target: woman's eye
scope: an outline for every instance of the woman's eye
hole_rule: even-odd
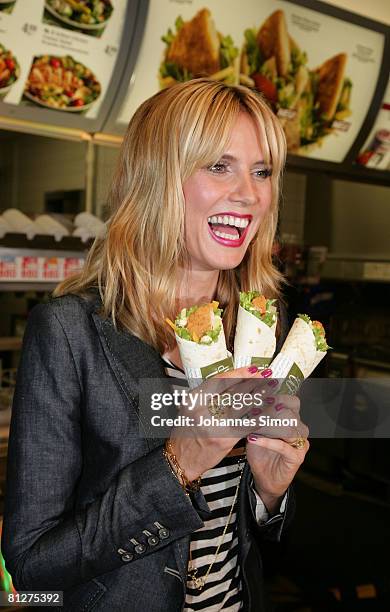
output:
[[[227,165],[225,163],[221,162],[218,162],[208,167],[209,170],[214,173],[220,174],[224,173],[227,169]]]
[[[259,169],[255,171],[255,174],[256,178],[265,179],[271,176],[272,174],[272,169],[268,168],[263,168],[265,169]]]

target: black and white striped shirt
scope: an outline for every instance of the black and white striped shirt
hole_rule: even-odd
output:
[[[205,472],[201,478],[201,490],[212,513],[211,517],[204,521],[204,526],[191,534],[190,547],[193,567],[198,568],[197,577],[203,577],[214,559],[219,540],[227,522],[239,480],[243,463],[239,463],[239,456],[225,456],[218,465]],[[190,612],[205,610],[212,612],[237,612],[242,609],[242,594],[241,571],[238,559],[237,515],[237,500],[228,526],[225,537],[206,581],[205,585],[201,591],[194,588],[192,581],[187,581],[187,586],[184,612]],[[165,370],[167,375],[174,378],[185,379],[184,372],[163,356],[166,366]],[[259,495],[254,491],[257,500],[256,519],[259,523],[267,520],[268,515]]]
[[[201,490],[212,513],[211,517],[205,520],[203,527],[192,533],[190,547],[193,564],[198,570],[198,576],[204,576],[210,564],[214,559],[218,543],[226,525],[242,469],[238,464],[238,456],[227,456],[216,466],[203,474],[201,480]],[[184,611],[191,611],[206,610],[210,612],[224,611],[235,612],[242,608],[240,567],[238,561],[238,548],[236,503],[222,544],[209,574],[205,585],[201,591],[193,588],[193,583],[188,580]]]

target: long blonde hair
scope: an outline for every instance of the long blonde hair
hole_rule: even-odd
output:
[[[91,248],[82,271],[61,283],[54,292],[56,296],[72,293],[86,296],[92,288],[98,288],[102,301],[102,313],[114,322],[161,352],[174,346],[174,336],[163,320],[176,317],[179,269],[189,265],[184,236],[185,203],[182,185],[197,169],[216,162],[226,149],[231,131],[240,111],[248,112],[258,130],[265,162],[272,164],[272,203],[242,261],[236,269],[220,271],[215,298],[224,310],[224,324],[227,341],[231,345],[240,290],[246,291],[256,289],[270,297],[278,297],[282,277],[273,265],[271,253],[277,225],[279,185],[286,154],[285,136],[279,122],[261,96],[245,87],[228,85],[206,79],[197,79],[163,90],[145,101],[133,115],[125,135],[109,196],[110,215],[105,236],[96,239]]]

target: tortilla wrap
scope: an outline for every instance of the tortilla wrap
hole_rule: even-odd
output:
[[[288,374],[290,368],[286,369],[291,362],[296,364],[302,373],[305,379],[312,371],[316,356],[315,337],[309,325],[302,319],[296,318],[292,326],[280,352],[272,363],[271,366],[274,378],[285,378]]]
[[[234,367],[237,368],[246,366],[253,363],[265,366],[269,364],[275,350],[276,344],[276,339],[275,335],[276,327],[276,321],[271,327],[267,325],[257,317],[249,312],[240,305],[238,311],[234,345]]]
[[[279,379],[280,383],[278,390],[279,393],[295,394],[303,380],[311,374],[328,352],[326,351],[317,350],[315,336],[309,324],[301,318],[296,318],[284,343],[280,352],[271,363],[272,375],[273,379]]]
[[[176,341],[179,348],[180,355],[190,388],[192,388],[200,384],[200,380],[209,378],[219,373],[231,370],[233,369],[233,359],[226,347],[226,342],[223,328],[222,328],[217,341],[207,345],[198,343],[184,339],[175,334]]]

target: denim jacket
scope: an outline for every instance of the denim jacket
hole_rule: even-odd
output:
[[[200,491],[188,499],[163,456],[163,439],[140,437],[138,399],[140,379],[165,377],[163,361],[157,351],[134,336],[116,329],[111,320],[100,317],[98,300],[66,296],[35,307],[30,314],[24,341],[14,400],[9,442],[6,498],[1,549],[16,590],[64,590],[64,611],[179,612],[184,606],[190,535],[202,526],[209,507]],[[239,556],[242,572],[244,610],[263,611],[262,543],[280,541],[283,530],[291,519],[293,502],[291,487],[288,492],[286,511],[259,526],[254,519],[254,497],[250,490],[251,472],[247,464],[240,485],[237,516],[238,524]],[[279,345],[286,334],[282,328]]]

